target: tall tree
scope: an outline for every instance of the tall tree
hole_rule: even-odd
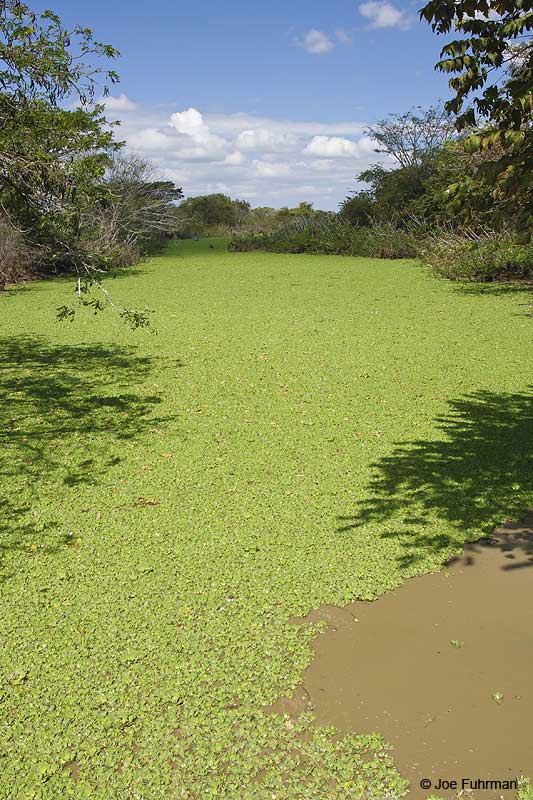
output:
[[[400,114],[391,114],[366,130],[367,135],[377,143],[376,153],[386,153],[396,160],[401,167],[420,167],[426,157],[430,156],[440,148],[445,141],[454,137],[454,125],[449,115],[441,105],[436,105],[426,109],[418,107]]]
[[[96,98],[108,94],[110,86],[118,81],[117,73],[102,64],[119,56],[116,49],[95,39],[91,29],[79,26],[68,30],[54,12],[34,13],[26,3],[16,0],[0,0],[0,223],[4,229],[11,227],[18,236],[17,242],[24,241],[34,257],[52,271],[74,271],[78,276],[78,300],[98,310],[112,301],[96,276],[107,265],[106,254],[95,246],[101,237],[93,235],[97,211],[117,203],[106,173],[121,145],[117,142]],[[120,314],[134,326],[148,324],[148,314],[130,309],[117,308]],[[61,307],[59,317],[72,317],[74,309]],[[75,111],[64,106],[73,99],[81,105]],[[91,292],[92,286],[101,289],[101,296],[95,297]]]
[[[144,253],[157,251],[162,239],[172,235],[176,229],[176,209],[175,202],[182,197],[182,190],[169,181],[159,181],[153,167],[150,163],[136,156],[115,156],[106,174],[105,186],[106,192],[101,202],[88,213],[87,224],[94,228],[94,237],[97,241],[94,245],[99,252],[106,252],[112,263],[115,250],[130,247],[134,253],[140,251]]]
[[[25,205],[28,213],[45,214],[53,208],[60,210],[68,202],[69,192],[81,170],[77,158],[85,156],[84,166],[91,171],[105,169],[102,156],[119,146],[113,142],[112,132],[107,129],[99,106],[92,110],[66,111],[58,105],[63,100],[77,98],[83,106],[93,101],[97,88],[105,95],[118,79],[116,72],[91,64],[91,59],[114,58],[119,54],[113,47],[96,41],[91,30],[79,26],[70,30],[65,28],[56,14],[46,11],[38,15],[20,0],[0,0],[0,190],[8,193],[17,206]]]

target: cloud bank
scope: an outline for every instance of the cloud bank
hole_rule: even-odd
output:
[[[205,114],[197,108],[178,109],[168,114],[140,107],[124,94],[117,98],[109,98],[108,115],[110,119],[121,118],[120,138],[125,140],[127,152],[137,153],[153,162],[162,176],[183,187],[186,196],[215,192],[221,192],[250,201],[252,205],[292,206],[304,200],[313,202],[317,208],[335,209],[354,183],[355,174],[384,158],[374,152],[374,143],[364,134],[365,124],[359,121],[322,122],[275,119],[248,114]]]

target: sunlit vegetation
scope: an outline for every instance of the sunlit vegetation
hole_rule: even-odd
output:
[[[134,308],[149,296],[157,333],[131,333],[115,315],[81,312],[72,325],[54,322],[54,309],[70,299],[71,280],[39,282],[0,295],[2,475],[1,562],[1,793],[22,797],[128,798],[149,793],[150,797],[301,798],[332,792],[335,798],[400,797],[406,787],[378,733],[367,729],[341,738],[323,730],[265,714],[263,707],[293,690],[310,659],[310,629],[288,625],[286,620],[324,604],[374,598],[413,575],[440,568],[449,554],[509,515],[518,516],[527,503],[527,385],[530,324],[522,291],[495,285],[499,292],[460,290],[457,284],[436,280],[413,262],[227,252],[223,239],[171,244],[168,251],[110,282],[111,290]]]

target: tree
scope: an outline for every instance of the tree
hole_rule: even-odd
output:
[[[76,95],[84,105],[93,100],[99,79],[104,79],[100,89],[104,95],[108,93],[110,84],[118,82],[118,76],[115,71],[90,64],[93,58],[114,59],[120,54],[110,45],[95,40],[91,29],[77,26],[71,30],[64,28],[59,17],[49,10],[39,14],[32,12],[27,5],[19,0],[0,0],[0,91],[11,98],[13,105],[34,100],[45,100],[54,106],[67,97]]]
[[[31,242],[41,253],[41,261],[47,262],[54,271],[91,269],[92,261],[91,256],[80,237],[82,217],[88,209],[101,201],[106,190],[103,181],[106,169],[119,146],[113,139],[113,134],[107,129],[99,108],[90,111],[62,109],[43,100],[30,100],[18,103],[14,109],[11,96],[0,95],[0,114],[3,123],[0,127],[0,200],[5,213],[14,225],[24,230]]]
[[[358,179],[370,185],[370,189],[354,193],[346,199],[340,210],[344,216],[355,215],[360,220],[372,218],[379,222],[388,221],[401,222],[412,214],[411,203],[424,194],[426,182],[431,172],[433,159],[442,149],[445,143],[455,138],[456,133],[452,120],[441,104],[425,109],[413,108],[404,113],[390,115],[385,119],[380,120],[365,132],[379,145],[375,152],[387,154],[393,158],[399,166],[395,169],[388,169],[381,165],[374,165],[359,175]]]
[[[377,153],[385,153],[393,157],[401,167],[420,167],[426,157],[439,149],[444,142],[454,137],[454,125],[448,114],[440,104],[426,109],[420,107],[414,108],[402,114],[391,114],[366,130],[366,134],[378,144]]]
[[[109,45],[95,41],[91,29],[79,27],[69,30],[63,27],[58,16],[48,10],[38,16],[19,0],[0,0],[0,189],[16,208],[24,208],[25,215],[45,215],[55,208],[59,212],[64,209],[73,193],[77,194],[81,187],[75,183],[81,177],[86,189],[88,174],[104,176],[106,155],[120,147],[107,127],[100,106],[87,110],[66,111],[57,104],[75,95],[83,105],[93,101],[99,78],[103,78],[102,93],[107,95],[110,83],[118,81],[117,72],[89,64],[86,59],[115,58],[119,53]]]
[[[400,225],[413,216],[412,204],[424,194],[426,182],[431,173],[434,156],[427,155],[419,165],[412,164],[394,169],[386,169],[381,165],[374,165],[357,176],[358,180],[368,184],[369,188],[351,192],[341,205],[340,216],[356,226],[368,226],[374,223],[393,222]]]
[[[78,297],[81,303],[97,310],[112,302],[96,276],[105,264],[100,251],[93,246],[95,239],[88,234],[88,219],[94,216],[94,209],[103,207],[110,191],[105,179],[106,171],[120,147],[103,115],[103,106],[93,104],[97,93],[105,95],[118,79],[116,72],[101,65],[104,59],[114,59],[119,54],[112,46],[98,42],[90,29],[78,26],[71,30],[64,27],[57,15],[49,11],[37,14],[20,0],[0,0],[0,201],[2,205],[1,227],[10,226],[16,233],[12,240],[20,251],[22,246],[50,271],[73,271],[78,275]],[[117,309],[121,315],[135,326],[148,324],[147,314],[130,309]],[[82,106],[73,111],[64,107],[65,101],[77,100]],[[74,310],[63,306],[59,311],[60,318],[72,317]],[[103,299],[96,298],[90,293],[93,286],[103,290]],[[14,258],[4,255],[2,264],[10,266]]]
[[[182,190],[169,181],[158,180],[152,165],[144,159],[131,155],[127,157],[118,156],[114,158],[106,175],[105,186],[106,191],[99,205],[87,213],[87,225],[93,227],[97,243],[92,246],[110,259],[112,265],[115,252],[128,248],[133,249],[134,255],[157,251],[165,239],[175,233],[176,227],[175,204],[182,196]]]
[[[295,215],[300,216],[311,216],[314,212],[313,203],[306,201],[301,201],[294,211]]]
[[[521,197],[522,223],[529,226],[532,213],[531,173],[533,168],[533,50],[532,36],[533,22],[533,0],[432,0],[420,10],[420,16],[432,25],[433,30],[442,35],[454,30],[462,35],[445,45],[441,52],[441,59],[435,67],[441,71],[455,74],[448,82],[455,96],[446,103],[446,110],[457,115],[457,130],[477,128],[464,145],[472,152],[499,148],[500,152],[496,159],[490,159],[484,171],[493,180],[495,194]],[[468,98],[472,103],[465,107]]]
[[[367,190],[350,192],[346,198],[341,202],[339,213],[342,218],[356,227],[363,227],[369,225],[372,221],[374,209],[374,198],[371,192]]]
[[[509,201],[497,200],[493,195],[493,188],[487,180],[481,167],[494,155],[486,151],[475,153],[467,153],[461,141],[446,142],[427,162],[427,173],[424,179],[422,193],[409,204],[409,212],[416,219],[431,224],[443,225],[454,228],[485,229],[497,229],[509,224],[515,215],[515,209]],[[459,196],[455,189],[460,184],[468,190],[464,197]]]
[[[288,206],[282,207],[275,212],[280,222],[290,221],[295,217],[310,217],[316,215],[318,212],[313,207],[313,203],[306,201],[301,201],[295,208],[289,208]]]
[[[180,217],[189,223],[193,219],[201,230],[205,227],[220,226],[234,227],[245,217],[249,214],[250,207],[247,202],[239,200],[233,200],[229,197],[220,193],[187,198],[179,206]]]

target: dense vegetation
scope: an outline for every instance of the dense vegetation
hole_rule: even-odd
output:
[[[229,250],[240,252],[252,251],[256,249],[282,253],[307,253],[387,258],[407,258],[417,256],[416,240],[410,231],[402,229],[390,223],[368,226],[354,226],[336,214],[321,213],[310,216],[299,217],[278,226],[269,232],[251,233],[246,232],[234,234],[229,243]]]
[[[439,568],[450,554],[500,520],[518,515],[528,501],[530,399],[527,394],[530,327],[521,298],[508,287],[464,287],[434,279],[412,262],[226,252],[223,240],[171,243],[167,252],[116,278],[117,292],[133,308],[148,298],[158,312],[158,335],[131,332],[112,314],[58,326],[52,313],[71,293],[71,281],[46,281],[0,294],[0,320],[2,473],[0,663],[0,798],[103,800],[160,799],[272,800],[399,798],[406,787],[380,737],[372,728],[344,736],[265,714],[263,707],[296,687],[310,658],[310,628],[287,625],[287,619],[328,603],[375,597],[411,576]]]
[[[65,29],[58,16],[48,11],[39,15],[17,0],[5,0],[0,5],[0,287],[31,274],[76,274],[80,279],[78,294],[81,301],[97,310],[111,299],[105,291],[96,297],[90,291],[95,285],[101,288],[98,276],[113,267],[135,263],[142,255],[157,250],[175,227],[173,204],[183,193],[169,182],[159,181],[148,164],[137,158],[120,156],[121,146],[103,115],[103,106],[94,102],[97,80],[103,81],[103,93],[118,79],[115,72],[96,65],[119,54],[110,46],[96,41],[88,28]],[[146,323],[146,314],[122,308],[119,312],[135,325]],[[60,311],[60,316],[72,316],[73,309],[67,304]],[[75,99],[80,105],[74,111],[64,106]]]
[[[270,207],[261,207],[251,208],[249,203],[241,200],[233,200],[228,196],[221,194],[211,194],[188,198],[180,203],[175,212],[176,224],[176,236],[180,238],[192,238],[202,236],[228,235],[234,232],[243,233],[263,233],[275,231],[288,222],[316,215],[325,216],[324,212],[315,212],[311,203],[302,202],[295,208],[284,207],[277,209]]]
[[[379,150],[396,159],[397,167],[390,169],[378,163],[357,176],[368,188],[352,191],[342,203],[338,214],[308,211],[267,231],[238,232],[231,240],[230,249],[238,251],[261,249],[277,252],[338,254],[396,258],[418,257],[432,266],[437,274],[456,279],[484,281],[533,278],[533,264],[531,183],[512,193],[503,193],[495,189],[502,149],[499,145],[487,151],[470,152],[469,138],[453,136],[449,119],[439,107],[422,113],[416,110],[382,120],[370,130]]]

